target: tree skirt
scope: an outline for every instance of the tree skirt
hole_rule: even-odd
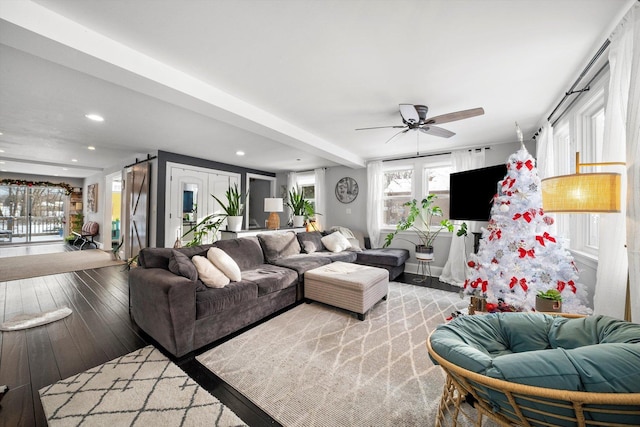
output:
[[[85,425],[102,426],[216,426],[222,427],[247,426],[231,410],[203,389],[153,346],[148,346],[131,353],[46,387],[39,391],[48,425],[52,427]]]
[[[21,314],[14,317],[10,320],[0,324],[0,331],[13,331],[25,329],[43,325],[62,319],[68,316],[72,313],[71,309],[67,307],[57,309],[45,312],[29,314]]]

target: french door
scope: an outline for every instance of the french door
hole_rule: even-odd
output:
[[[9,185],[1,184],[0,189],[0,245],[5,244],[25,243],[51,241],[60,241],[64,239],[65,220],[66,216],[65,209],[68,203],[68,196],[63,188],[21,185]]]

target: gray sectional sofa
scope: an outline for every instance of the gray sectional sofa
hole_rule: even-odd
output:
[[[171,354],[180,357],[256,322],[280,310],[293,305],[304,298],[304,273],[309,270],[336,261],[357,262],[359,254],[367,255],[367,251],[346,250],[341,252],[329,252],[322,244],[320,232],[298,233],[284,232],[257,235],[259,236],[217,241],[212,244],[180,249],[162,248],[145,248],[139,253],[138,267],[131,270],[129,276],[130,298],[130,312],[133,319],[140,328]],[[208,288],[199,279],[191,258],[196,255],[206,256],[209,247],[218,247],[231,257],[240,267],[242,279],[221,288]],[[410,254],[400,253],[393,263],[402,266]],[[385,257],[368,257],[373,265],[378,258],[389,263],[390,253]]]

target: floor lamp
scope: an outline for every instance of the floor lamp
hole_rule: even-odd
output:
[[[580,173],[580,168],[584,166],[596,166],[625,165],[625,162],[580,163],[580,154],[576,152],[576,174],[546,178],[542,180],[542,200],[544,212],[569,213],[606,213],[621,212],[620,200],[621,188],[621,174],[605,172],[597,173]],[[630,321],[631,314],[630,301],[630,285],[628,272],[625,307],[625,320]]]

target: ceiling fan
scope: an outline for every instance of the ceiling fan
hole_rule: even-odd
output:
[[[364,130],[388,128],[404,129],[394,135],[384,143],[389,142],[399,135],[406,133],[411,130],[418,130],[424,133],[440,137],[448,138],[455,135],[455,133],[443,128],[434,125],[465,119],[484,114],[484,108],[476,108],[449,113],[429,118],[427,118],[428,107],[424,105],[403,104],[399,104],[399,109],[402,119],[403,125],[360,128],[355,130]]]

